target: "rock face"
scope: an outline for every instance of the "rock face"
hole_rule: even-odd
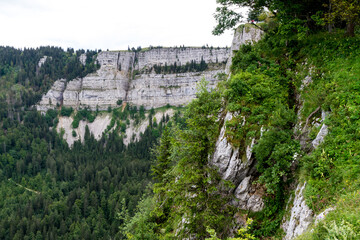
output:
[[[284,222],[282,226],[286,233],[286,236],[282,239],[289,240],[293,239],[297,236],[305,232],[312,222],[313,220],[313,213],[311,209],[307,206],[303,194],[303,192],[306,186],[306,182],[298,185],[295,191],[295,196],[291,210],[291,214],[290,219]]]
[[[215,48],[193,48],[187,47],[183,48],[179,48],[160,48],[138,53],[137,57],[138,63],[138,69],[142,69],[146,67],[151,67],[155,65],[160,65],[164,66],[165,64],[170,65],[175,63],[178,65],[184,65],[193,61],[199,64],[202,59],[207,63],[218,63],[222,62],[226,63],[229,57],[229,50],[222,48],[217,49]]]
[[[313,147],[316,148],[323,142],[325,137],[328,133],[328,129],[327,125],[323,123],[319,132],[316,137],[312,142]],[[327,114],[326,113],[325,111],[322,111],[322,115],[321,116],[322,122],[324,122],[325,119]]]
[[[219,73],[224,72],[224,66],[229,56],[230,50],[223,48],[216,49],[206,48],[159,48],[140,52],[118,51],[110,51],[100,52],[96,58],[101,67],[96,73],[92,73],[81,79],[75,79],[68,82],[62,92],[58,91],[56,97],[62,105],[75,108],[75,109],[88,107],[93,110],[105,110],[109,107],[117,107],[117,101],[122,100],[138,106],[142,105],[149,109],[164,106],[168,104],[176,106],[184,105],[188,103],[196,97],[196,85],[203,77],[210,82],[210,87],[214,87],[219,80],[216,76]],[[155,74],[153,70],[153,66],[167,66],[174,65],[181,66],[193,62],[199,64],[202,60],[211,65],[211,69],[203,72],[190,72],[174,74]],[[37,105],[37,110],[44,111],[55,106],[54,102],[49,103],[46,99],[52,97],[54,89],[58,90],[59,88],[55,86],[44,96],[48,96]],[[86,56],[80,56],[82,62],[86,60]]]
[[[209,83],[209,87],[214,88],[218,80],[215,76],[224,71],[220,70],[216,70],[214,71],[208,71],[199,73],[189,72],[191,73],[171,74],[162,75],[160,74],[145,74],[131,81],[127,97],[127,101],[135,105],[139,106],[143,105],[146,109],[150,109],[152,107],[157,108],[168,104],[176,106],[184,106],[196,97],[197,87],[198,82],[204,77]]]
[[[252,184],[254,180],[253,174],[255,170],[254,165],[254,160],[252,157],[252,149],[255,143],[255,139],[251,139],[249,146],[240,146],[245,150],[242,154],[238,148],[233,148],[231,144],[227,140],[225,133],[226,128],[224,124],[234,116],[229,111],[223,119],[224,123],[220,131],[220,134],[216,143],[214,154],[210,160],[210,165],[217,167],[221,177],[225,180],[231,181],[236,186],[232,191],[235,197],[231,203],[241,209],[255,211],[260,211],[264,208],[264,203],[262,199],[263,193],[260,189],[257,189],[255,185]],[[235,31],[231,49],[230,57],[226,65],[225,71],[226,75],[230,73],[231,60],[234,55],[235,51],[239,50],[241,45],[258,41],[261,37],[262,33],[259,29],[252,28],[240,27]]]
[[[231,47],[231,51],[230,56],[225,69],[226,74],[230,74],[230,69],[232,62],[232,58],[234,55],[234,51],[235,51],[239,50],[240,46],[246,44],[250,44],[256,42],[260,40],[263,33],[261,30],[252,26],[240,26],[235,30],[234,35],[233,41]]]
[[[61,133],[63,130],[63,138],[65,139],[69,146],[72,146],[74,142],[79,140],[83,142],[84,141],[85,131],[86,126],[88,126],[90,134],[94,135],[95,140],[99,140],[102,136],[103,132],[104,132],[111,121],[111,116],[108,114],[103,114],[101,115],[96,117],[96,119],[91,123],[81,120],[79,124],[78,128],[74,129],[72,127],[73,118],[71,117],[59,117],[59,122],[57,126],[57,132]],[[73,136],[72,133],[74,130],[77,136]]]
[[[86,64],[87,57],[85,53],[84,53],[80,55],[79,60],[82,64],[83,65],[85,66]]]
[[[135,142],[140,140],[141,133],[142,134],[143,134],[149,125],[148,114],[146,114],[146,118],[142,121],[137,126],[134,124],[134,120],[130,120],[130,126],[126,128],[126,136],[123,140],[124,144],[127,145],[132,141]],[[153,123],[155,119],[158,123],[162,118],[162,117],[167,115],[170,117],[174,116],[175,111],[171,108],[169,109],[168,109],[163,112],[156,112],[153,116]]]
[[[37,106],[37,110],[40,111],[47,111],[47,109],[56,107],[57,105],[61,105],[62,103],[63,97],[63,93],[66,87],[66,80],[64,79],[60,79],[56,81],[55,82],[51,88],[46,94],[42,96],[42,98],[40,102]]]
[[[234,149],[227,140],[225,134],[225,123],[232,118],[232,113],[227,113],[224,120],[224,124],[221,129],[218,139],[215,146],[215,151],[211,159],[210,164],[217,167],[222,179],[230,181],[236,186],[233,190],[235,198],[233,204],[244,210],[258,211],[262,210],[264,203],[262,199],[262,195],[252,184],[253,177],[252,174],[254,161],[252,157],[252,149],[256,139],[252,139],[250,145],[246,147],[246,151],[242,156],[239,152],[239,149]]]
[[[44,56],[39,60],[38,65],[39,69],[46,61],[48,57],[49,56]]]

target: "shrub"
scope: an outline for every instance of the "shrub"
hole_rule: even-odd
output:
[[[63,106],[61,108],[60,114],[61,116],[65,116],[69,117],[72,113],[73,112],[73,108],[72,107],[68,108]]]

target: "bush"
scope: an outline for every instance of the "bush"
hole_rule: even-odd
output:
[[[69,117],[73,112],[73,108],[72,107],[68,108],[63,106],[61,108],[60,114],[61,116],[65,116]]]

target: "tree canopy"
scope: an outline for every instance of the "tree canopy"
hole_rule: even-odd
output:
[[[298,28],[306,27],[307,31],[313,31],[322,28],[317,23],[316,18],[320,18],[324,22],[331,24],[337,23],[340,27],[345,22],[347,26],[347,35],[354,36],[355,26],[360,23],[360,19],[359,14],[360,10],[359,4],[359,0],[331,0],[327,1],[323,0],[304,0],[306,1],[294,0],[287,1],[281,0],[217,0],[217,2],[220,6],[216,9],[215,18],[218,22],[213,31],[213,35],[221,35],[225,30],[235,28],[243,18],[240,12],[240,8],[247,7],[249,8],[249,14],[252,18],[247,20],[254,20],[254,16],[264,10],[271,11],[276,19],[278,20],[279,28],[279,32],[285,32],[280,29],[289,29],[296,33]],[[296,25],[289,28],[292,25]]]

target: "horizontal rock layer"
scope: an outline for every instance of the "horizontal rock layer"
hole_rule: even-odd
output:
[[[134,70],[137,70],[150,69],[155,65],[171,65],[175,63],[179,66],[187,63],[194,62],[198,63],[202,60],[208,63],[223,63],[227,61],[230,51],[229,49],[222,48],[216,49],[204,48],[161,48],[140,52],[118,51],[110,51],[100,52],[97,57],[97,60],[100,65],[100,69],[95,73],[90,74],[83,78],[78,78],[68,82],[61,80],[56,81],[50,91],[45,95],[37,106],[38,111],[46,111],[50,108],[54,108],[57,104],[77,109],[87,107],[93,110],[105,110],[109,107],[117,107],[117,101],[122,100],[138,106],[144,105],[147,109],[154,107],[160,107],[168,104],[176,106],[184,105],[188,103],[196,97],[196,85],[203,78],[210,82],[209,86],[214,87],[218,81],[217,74],[225,71],[223,67],[217,68],[202,72],[192,72],[173,74],[155,74],[155,73],[135,75]]]

